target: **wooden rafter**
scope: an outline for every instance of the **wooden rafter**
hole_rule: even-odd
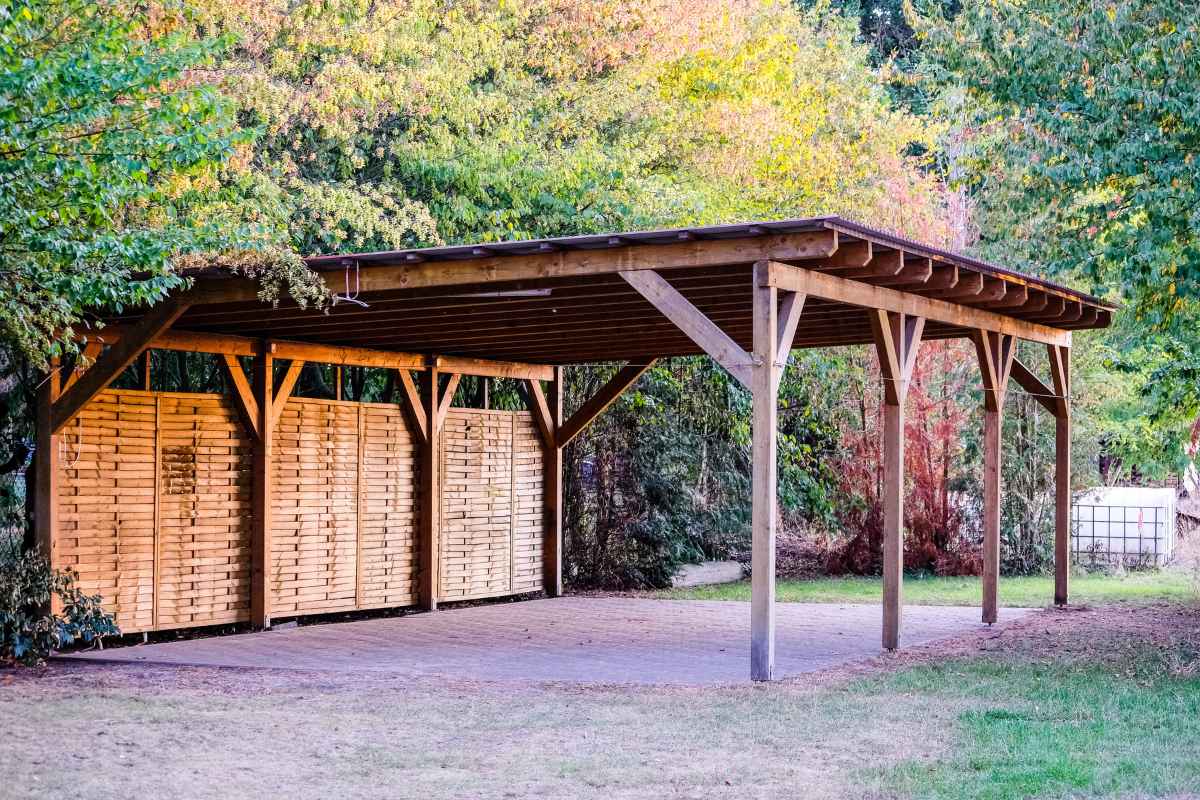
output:
[[[751,385],[751,358],[729,335],[713,322],[656,272],[645,270],[620,273],[622,277],[650,303],[747,388]]]
[[[55,402],[52,412],[51,432],[57,434],[78,414],[87,403],[121,374],[155,338],[168,329],[192,304],[192,296],[186,293],[171,297],[151,308],[139,322],[128,330],[125,336],[97,358],[90,368]]]
[[[559,448],[565,447],[584,430],[627,389],[635,383],[640,376],[653,366],[656,360],[652,359],[646,363],[627,365],[621,368],[560,427],[555,441]]]

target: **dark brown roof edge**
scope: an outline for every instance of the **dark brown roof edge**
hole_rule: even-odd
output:
[[[835,215],[825,215],[816,217],[703,226],[490,242],[398,250],[309,256],[305,262],[314,269],[336,269],[351,261],[363,264],[397,264],[493,257],[529,255],[564,250],[605,249],[638,244],[664,244],[688,240],[713,240],[742,238],[828,229],[927,257],[931,257],[997,277],[1013,279],[1110,311],[1118,310],[1119,306],[1086,293],[1031,275],[945,249],[929,245]]]
[[[1043,278],[1018,271],[952,251],[924,244],[896,234],[874,228],[840,217],[825,218],[825,227],[852,235],[865,237],[918,255],[936,258],[1001,278],[1016,278],[1038,288],[1051,290],[1111,311],[1119,310],[1120,306],[1086,293]]]

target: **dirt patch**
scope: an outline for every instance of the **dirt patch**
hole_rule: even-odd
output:
[[[984,656],[996,659],[1046,663],[1086,663],[1120,667],[1148,654],[1157,655],[1171,672],[1185,676],[1198,669],[1200,653],[1200,606],[1171,603],[1054,607],[1037,611],[1002,625],[997,625],[839,668],[824,671],[819,675],[825,683],[953,659],[964,659]]]

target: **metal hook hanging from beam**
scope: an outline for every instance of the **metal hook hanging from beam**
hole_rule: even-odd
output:
[[[341,302],[349,302],[364,308],[370,307],[367,302],[358,299],[361,285],[360,267],[357,259],[347,259],[342,261],[345,279],[345,295],[335,294],[334,298],[335,304]],[[354,271],[354,288],[352,294],[350,273],[352,266]]]

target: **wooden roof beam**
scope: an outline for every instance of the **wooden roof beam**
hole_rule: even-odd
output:
[[[888,286],[902,286],[909,287],[926,284],[931,278],[933,274],[933,259],[918,257],[905,259],[903,269],[893,277],[877,282],[877,285]]]
[[[426,355],[358,347],[279,340],[272,340],[274,357],[291,360],[375,368],[423,370],[430,365]],[[230,356],[255,356],[259,349],[259,339],[231,335],[168,330],[159,334],[147,345],[147,349],[156,349],[206,353]],[[436,356],[431,364],[445,372],[488,377],[551,380],[554,370],[548,366],[476,358],[462,358],[451,356]],[[101,331],[100,337],[106,343],[116,343],[129,333],[125,327],[109,326]]]
[[[766,273],[770,282],[779,288],[804,293],[810,296],[868,308],[903,313],[924,318],[929,321],[1002,333],[1041,343],[1070,345],[1071,333],[978,308],[959,305],[915,294],[849,280],[836,276],[787,265],[774,263]]]
[[[680,241],[667,244],[636,244],[604,249],[562,250],[524,255],[499,255],[461,259],[424,261],[412,264],[361,264],[359,270],[360,294],[438,286],[462,286],[476,284],[608,274],[645,270],[668,270],[773,260],[784,262],[829,258],[839,250],[837,231],[825,229],[797,233],[768,235],[742,239],[719,239]],[[250,302],[258,299],[259,285],[253,280],[223,277],[196,279],[196,304]],[[332,291],[344,290],[342,272],[322,272],[323,279]]]

